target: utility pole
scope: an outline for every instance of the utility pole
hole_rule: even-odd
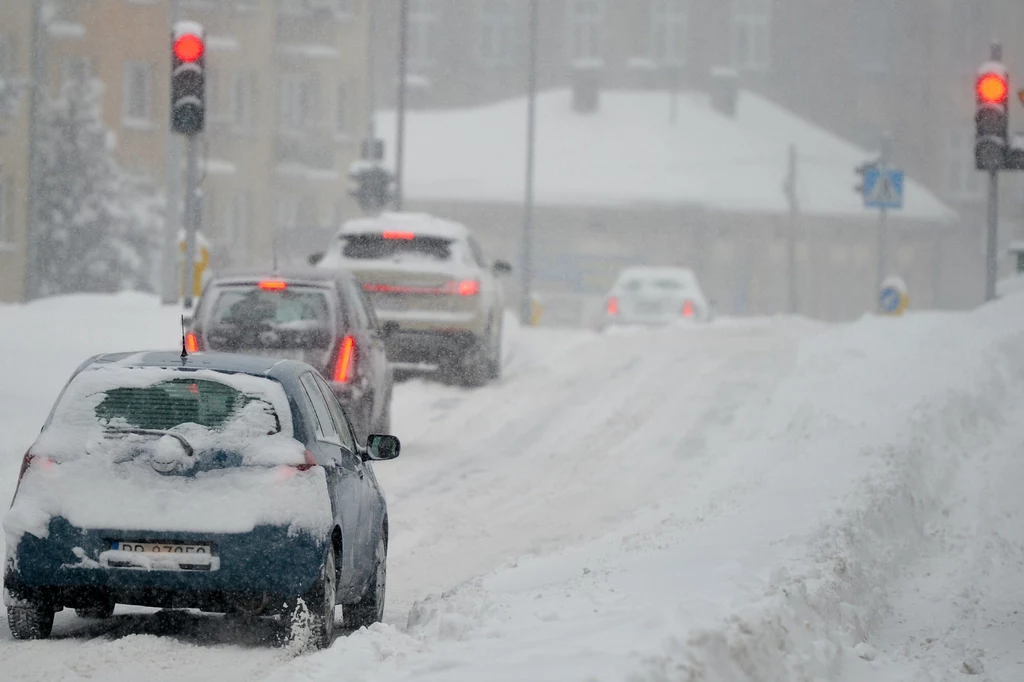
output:
[[[520,321],[523,326],[532,326],[532,282],[533,276],[532,243],[534,200],[534,182],[537,70],[539,13],[538,0],[530,0],[527,94],[527,149],[524,216],[521,251],[521,282]]]
[[[32,82],[29,142],[29,180],[28,213],[26,223],[26,252],[25,299],[30,300],[38,297],[40,292],[38,271],[39,265],[39,225],[37,221],[40,198],[40,184],[39,121],[42,111],[45,83],[46,31],[43,14],[43,0],[34,0],[31,56],[32,60]]]
[[[787,175],[784,184],[784,191],[789,207],[789,220],[787,228],[787,263],[788,299],[789,313],[794,314],[799,313],[799,305],[797,281],[796,240],[799,223],[799,208],[797,184],[798,176],[798,153],[795,145],[791,144],[789,148]]]
[[[377,2],[371,0],[368,4],[368,39],[367,62],[367,89],[366,94],[369,112],[368,125],[368,145],[369,157],[373,156],[372,151],[376,135],[375,115],[376,107],[376,83],[375,70],[376,66],[375,55],[377,36]]]
[[[878,256],[876,286],[881,286],[887,275],[887,254],[888,246],[887,223],[887,209],[884,205],[880,207],[877,241],[877,252]],[[891,135],[887,132],[882,135],[880,150],[879,166],[883,173],[889,170],[891,151]]]
[[[398,81],[396,151],[395,190],[394,202],[396,211],[401,211],[403,207],[404,191],[405,121],[407,85],[409,0],[400,0],[399,35],[399,74]]]
[[[180,271],[178,265],[178,233],[181,220],[181,189],[179,176],[181,165],[181,149],[176,135],[169,130],[166,139],[166,220],[162,242],[161,257],[161,300],[163,304],[172,304],[178,302]],[[170,0],[170,32],[180,18],[179,0]]]

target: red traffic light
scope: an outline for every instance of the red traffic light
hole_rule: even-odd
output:
[[[202,39],[194,34],[185,34],[180,37],[174,42],[173,49],[175,55],[180,61],[188,63],[196,61],[203,56],[204,46]]]
[[[977,94],[979,99],[985,103],[1001,103],[1006,101],[1008,94],[1008,84],[1005,78],[999,74],[991,73],[987,73],[979,78],[977,84]]]

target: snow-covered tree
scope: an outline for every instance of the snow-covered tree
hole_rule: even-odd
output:
[[[110,135],[103,125],[100,112],[101,83],[91,80],[67,82],[56,99],[46,98],[38,125],[39,137],[40,183],[36,216],[38,253],[37,268],[41,295],[77,292],[112,292],[126,289],[145,290],[150,288],[151,261],[162,220],[161,201],[151,186],[121,169],[115,160]]]

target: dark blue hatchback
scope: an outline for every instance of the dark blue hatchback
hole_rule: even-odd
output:
[[[342,605],[345,626],[355,628],[381,620],[385,604],[388,509],[370,462],[398,457],[400,444],[392,435],[371,435],[365,445],[356,442],[351,424],[327,382],[314,368],[301,362],[205,352],[185,357],[167,351],[96,356],[79,367],[59,397],[40,435],[25,456],[14,499],[3,523],[8,548],[3,594],[12,635],[21,640],[48,637],[55,612],[70,606],[82,617],[109,618],[116,603],[284,617],[286,625],[307,625],[315,647],[331,643],[336,605]]]

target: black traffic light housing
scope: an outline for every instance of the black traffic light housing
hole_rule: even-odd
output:
[[[1009,144],[1009,77],[1004,64],[1000,61],[1001,55],[1000,50],[994,50],[993,60],[983,65],[979,71],[976,83],[976,139],[975,146],[976,168],[980,170],[997,171],[1005,167]]]
[[[860,181],[854,187],[855,193],[859,195],[863,194],[865,187],[865,177],[868,171],[878,168],[881,164],[881,160],[875,160],[863,163],[855,168],[855,173],[860,177]]]
[[[393,195],[394,177],[392,173],[379,164],[370,162],[355,162],[350,169],[350,193],[355,196],[363,212],[374,214],[378,213],[391,202]]]
[[[200,24],[188,21],[176,22],[172,31],[171,50],[171,127],[173,132],[185,135],[195,135],[203,131],[205,120],[205,31]]]

